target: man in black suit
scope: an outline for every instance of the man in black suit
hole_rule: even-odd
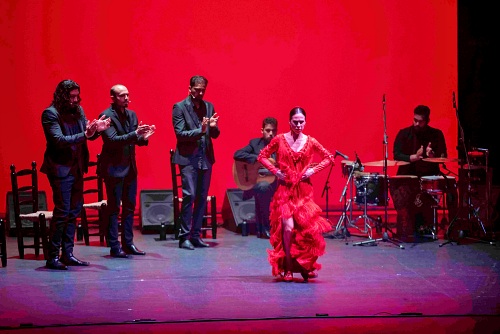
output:
[[[196,247],[210,247],[200,238],[203,217],[207,206],[207,199],[212,173],[212,166],[215,160],[212,138],[217,138],[220,134],[217,114],[212,103],[203,100],[208,82],[206,78],[197,75],[191,78],[188,90],[188,97],[174,105],[172,115],[173,126],[177,140],[176,149],[172,161],[180,166],[183,199],[181,209],[179,241],[179,248],[192,250]]]
[[[270,222],[269,218],[270,210],[270,204],[275,191],[277,182],[275,178],[273,182],[269,182],[264,178],[258,182],[250,189],[244,191],[243,196],[244,200],[254,197],[255,201],[256,229],[256,236],[259,238],[270,239]],[[255,164],[259,153],[271,140],[277,133],[277,120],[273,117],[268,117],[263,120],[261,129],[262,137],[251,139],[248,145],[236,151],[233,156],[234,160],[244,162],[248,164]],[[272,175],[268,170],[262,167],[262,172],[259,168],[259,174],[264,175],[268,174]]]
[[[40,171],[46,174],[52,189],[54,206],[53,217],[50,223],[50,241],[46,265],[48,269],[66,270],[68,265],[81,266],[88,266],[89,262],[79,260],[73,254],[76,220],[83,208],[83,174],[88,171],[89,155],[87,139],[93,140],[97,138],[100,132],[109,127],[109,120],[102,118],[88,122],[83,109],[80,105],[80,86],[72,80],[63,80],[57,85],[51,105],[43,111],[41,120],[47,144],[42,165]],[[59,253],[62,247],[62,255],[60,258]]]
[[[139,124],[137,116],[135,112],[127,108],[129,103],[129,92],[125,86],[118,84],[112,87],[110,93],[112,101],[111,106],[102,112],[101,116],[108,117],[111,121],[110,127],[102,134],[103,144],[100,159],[99,171],[104,179],[107,197],[107,214],[109,218],[108,235],[111,257],[127,258],[128,254],[139,255],[145,255],[145,252],[138,249],[133,242],[133,222],[136,203],[137,187],[137,168],[135,158],[135,145],[142,146],[148,145],[148,138],[155,132],[155,126]],[[118,216],[120,212],[120,202],[122,207],[121,218],[121,246],[118,240],[119,232]]]

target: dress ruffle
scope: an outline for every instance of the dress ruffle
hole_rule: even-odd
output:
[[[272,275],[277,276],[282,274],[284,270],[285,252],[283,246],[282,220],[293,216],[294,224],[292,232],[291,248],[290,252],[293,260],[293,272],[300,272],[304,269],[310,271],[321,269],[321,264],[317,263],[318,258],[325,253],[326,244],[322,235],[332,230],[331,223],[321,216],[322,210],[313,200],[313,189],[310,179],[300,180],[303,174],[311,164],[314,153],[318,153],[324,157],[320,164],[322,169],[333,161],[331,154],[310,136],[301,151],[295,152],[290,149],[283,135],[279,135],[259,154],[259,161],[266,165],[265,159],[261,161],[262,158],[276,150],[279,164],[279,170],[283,171],[286,176],[286,180],[280,180],[270,206],[270,213],[271,235],[270,242],[273,249],[268,250],[268,259],[272,267]]]

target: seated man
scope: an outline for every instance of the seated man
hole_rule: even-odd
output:
[[[445,138],[443,132],[439,129],[430,126],[430,107],[423,105],[419,105],[413,109],[413,120],[411,125],[399,130],[394,142],[393,152],[395,160],[404,161],[409,163],[398,167],[397,175],[410,175],[417,176],[421,181],[423,187],[428,177],[432,181],[434,177],[439,177],[438,180],[442,179],[438,191],[425,191],[418,193],[413,204],[415,209],[412,213],[412,219],[415,220],[415,227],[417,231],[422,225],[431,226],[433,222],[433,214],[432,207],[438,198],[436,195],[446,193],[446,204],[448,211],[449,223],[454,219],[457,214],[458,197],[457,192],[456,183],[453,178],[446,177],[441,171],[440,162],[447,158],[447,148]]]
[[[244,190],[243,199],[255,198],[256,228],[256,234],[258,238],[262,238],[269,239],[270,235],[270,224],[269,220],[270,208],[270,203],[276,188],[276,178],[271,174],[266,175],[267,170],[262,167],[256,169],[259,174],[265,176],[261,178],[257,177],[257,181],[250,190]],[[262,123],[262,137],[251,139],[248,145],[236,151],[233,157],[235,161],[241,161],[252,165],[256,163],[258,154],[271,140],[277,133],[277,120],[272,117],[266,117]],[[261,166],[257,161],[258,167]],[[258,170],[263,168],[264,171]],[[270,178],[273,180],[271,183]]]

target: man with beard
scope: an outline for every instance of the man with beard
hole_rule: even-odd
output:
[[[145,146],[149,143],[148,139],[155,132],[155,125],[139,124],[136,112],[127,108],[130,102],[128,89],[124,85],[117,84],[110,89],[111,106],[102,112],[101,116],[111,120],[111,125],[102,135],[103,143],[99,171],[104,179],[107,197],[107,214],[109,219],[108,238],[110,249],[110,256],[118,258],[127,258],[128,254],[139,255],[145,255],[146,253],[138,249],[133,242],[133,222],[136,203],[137,187],[137,167],[135,157],[135,146]],[[121,205],[122,210],[121,219],[121,246],[118,240],[119,229],[118,218]]]
[[[399,166],[397,175],[411,175],[422,176],[441,175],[440,171],[439,164],[433,162],[423,161],[424,158],[447,158],[447,149],[444,136],[442,131],[429,126],[430,118],[430,107],[423,105],[419,105],[414,110],[414,114],[413,125],[402,129],[398,133],[395,139],[393,150],[395,160],[410,162],[410,164]]]
[[[269,207],[277,185],[277,180],[272,173],[271,173],[257,162],[257,158],[260,152],[277,134],[277,120],[273,117],[268,117],[263,120],[261,129],[262,137],[251,139],[248,145],[236,151],[233,156],[234,160],[243,162],[255,166],[256,161],[258,169],[253,168],[258,174],[255,185],[250,189],[243,191],[243,201],[253,197],[255,198],[256,232],[257,238],[270,239],[270,220],[269,222],[270,207]],[[275,161],[276,157],[274,153],[271,158]]]
[[[89,262],[79,260],[73,254],[76,220],[83,208],[83,174],[88,171],[89,155],[87,140],[95,140],[101,132],[109,128],[110,120],[103,117],[97,120],[87,121],[84,111],[80,104],[80,86],[72,80],[63,80],[56,87],[51,105],[43,111],[41,118],[42,125],[47,143],[43,162],[40,171],[46,174],[52,189],[54,206],[53,217],[50,223],[50,241],[46,265],[48,269],[66,270],[68,265],[81,266],[88,266]],[[62,247],[62,256],[58,255]]]
[[[436,128],[429,126],[430,118],[430,107],[423,105],[418,105],[414,110],[413,125],[399,130],[395,139],[393,148],[394,160],[409,162],[409,164],[398,166],[397,175],[413,175],[419,178],[427,176],[444,176],[440,169],[440,163],[425,160],[429,158],[447,158],[447,149],[445,139],[442,131]],[[413,203],[411,216],[415,219],[415,228],[422,230],[424,225],[428,226],[432,225],[433,213],[430,206],[435,204],[435,199],[430,196],[438,193],[428,193],[424,191],[418,194]],[[439,190],[446,194],[446,201],[450,222],[455,216],[457,211],[458,199],[456,183],[444,178],[444,188]]]
[[[188,89],[188,96],[183,100],[174,104],[172,114],[173,126],[177,141],[173,162],[179,165],[180,169],[182,188],[182,203],[180,217],[179,248],[192,250],[196,247],[210,247],[200,237],[203,217],[207,206],[207,199],[212,173],[212,167],[215,162],[215,158],[212,140],[220,135],[220,131],[218,127],[218,117],[212,103],[203,100],[208,81],[205,77],[196,75],[191,77]]]

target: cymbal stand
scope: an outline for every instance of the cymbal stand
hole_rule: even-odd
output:
[[[474,207],[471,201],[472,199],[471,192],[471,170],[467,147],[466,148],[464,137],[464,131],[460,121],[458,110],[455,98],[455,92],[453,92],[453,107],[455,110],[459,132],[459,142],[462,146],[467,166],[467,175],[466,179],[467,185],[466,193],[467,199],[467,221],[471,224],[473,219],[477,223],[484,235],[486,236],[486,231],[483,223],[478,214],[479,209]],[[456,222],[462,214],[461,213],[464,206],[460,202],[460,207],[455,216],[450,223],[445,234],[447,241],[439,245],[439,247],[455,242],[459,246],[459,239],[464,238],[479,242],[488,243],[491,245],[495,245],[494,241],[490,241],[468,237],[465,237],[463,231],[458,232],[458,240],[453,240],[451,233]],[[488,171],[487,158],[486,160],[486,174]],[[488,150],[485,150],[487,154]]]
[[[467,200],[466,209],[468,210],[466,219],[469,224],[476,223],[480,229],[479,232],[486,236],[487,232],[481,219],[478,214],[479,208],[475,208],[472,202],[470,175],[467,178],[467,188],[466,192]],[[453,240],[452,233],[455,224],[463,214],[461,213],[463,206],[461,205],[457,213],[453,219],[450,223],[445,234],[447,241],[439,245],[439,247],[455,242],[458,246],[461,238],[463,238],[474,241],[479,242],[487,243],[491,245],[495,245],[494,241],[480,239],[478,238],[466,237],[463,230],[459,231],[457,240]]]
[[[340,217],[335,229],[332,233],[331,237],[334,238],[337,236],[342,235],[344,240],[347,245],[348,243],[347,238],[350,237],[350,233],[347,227],[352,227],[360,230],[356,225],[352,224],[352,209],[353,187],[353,175],[357,168],[358,164],[355,163],[351,166],[353,167],[350,171],[349,175],[343,190],[339,202],[343,202],[341,201],[344,200],[344,206],[342,214]],[[348,188],[350,188],[350,198],[347,200],[346,193]],[[348,217],[348,210],[350,213]]]
[[[370,238],[371,240],[360,242],[353,244],[353,246],[359,245],[363,245],[373,243],[380,241],[389,242],[397,246],[401,249],[405,249],[401,242],[396,241],[389,237],[388,232],[391,232],[392,235],[394,235],[393,231],[388,227],[388,191],[389,187],[388,182],[387,168],[388,152],[388,140],[386,124],[386,111],[385,104],[386,100],[385,98],[385,94],[383,94],[382,105],[383,112],[384,134],[383,144],[384,156],[384,167],[383,165],[384,173],[384,179],[385,185],[384,189],[385,203],[385,230],[383,233],[382,238],[375,239],[371,239],[371,235]],[[365,186],[365,216],[366,214],[366,184]]]

